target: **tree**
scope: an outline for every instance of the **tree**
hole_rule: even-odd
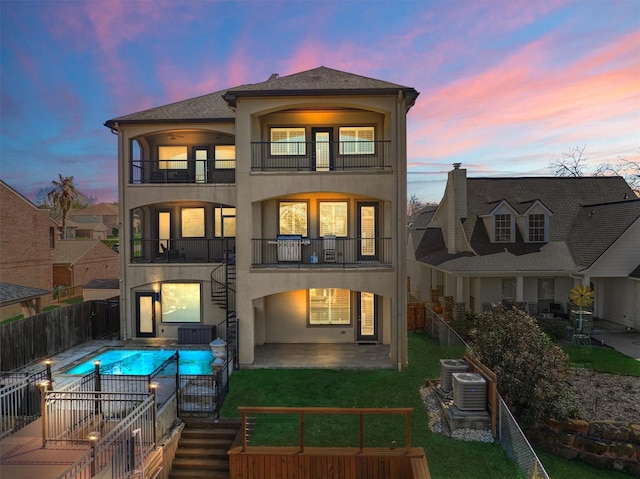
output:
[[[47,199],[50,203],[56,207],[58,207],[61,215],[62,233],[63,240],[66,238],[66,223],[68,214],[72,207],[74,202],[79,198],[80,194],[75,185],[73,176],[65,177],[59,174],[59,181],[52,181],[53,189],[48,192]]]
[[[528,426],[533,425],[537,420],[550,418],[563,419],[578,414],[577,396],[567,387],[567,379],[570,365],[568,357],[540,328],[534,319],[523,312],[515,309],[508,310],[500,306],[479,315],[471,332],[473,352],[483,363],[498,375],[498,389],[510,409],[521,423]]]
[[[576,146],[563,153],[561,157],[556,159],[551,159],[548,168],[553,171],[554,176],[563,177],[580,177],[584,176],[587,169],[587,162],[588,158],[583,155],[587,145],[585,145],[581,148]]]
[[[604,176],[619,176],[623,177],[630,187],[640,194],[640,162],[627,160],[619,156],[615,162],[603,162],[599,164],[592,169],[589,168],[587,155],[585,156],[586,145],[582,147],[576,146],[563,153],[560,158],[550,159],[548,169],[552,170],[554,176],[565,177]]]
[[[61,219],[62,215],[59,205],[53,203],[49,198],[50,189],[45,187],[38,190],[35,195],[34,200],[34,204],[41,209],[47,209],[51,210],[51,216],[56,219]],[[95,197],[89,196],[78,190],[78,197],[73,201],[71,210],[79,209],[83,209],[96,204],[97,200]]]
[[[416,194],[412,194],[407,203],[407,216],[410,221],[415,213],[421,209],[425,206],[418,198]]]

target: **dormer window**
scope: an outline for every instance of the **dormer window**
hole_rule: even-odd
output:
[[[494,242],[512,242],[513,228],[513,218],[511,214],[507,213],[494,214]]]
[[[540,213],[528,214],[528,234],[529,242],[545,242],[545,214]]]

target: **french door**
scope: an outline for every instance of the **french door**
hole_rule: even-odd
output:
[[[358,239],[358,261],[378,261],[378,203],[362,202],[357,203],[357,217]]]
[[[378,341],[377,320],[377,306],[376,297],[373,293],[365,292],[358,292],[357,319],[357,341]]]
[[[156,314],[157,304],[155,298],[156,294],[152,292],[139,292],[135,294],[136,302],[136,337],[156,337]]]
[[[315,171],[328,171],[333,169],[332,140],[332,129],[328,128],[312,128],[313,143],[312,158],[312,169]]]

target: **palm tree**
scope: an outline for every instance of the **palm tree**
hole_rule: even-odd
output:
[[[60,173],[59,176],[60,181],[52,181],[54,188],[47,193],[47,197],[51,203],[59,208],[61,212],[62,234],[62,239],[66,239],[66,226],[67,216],[73,205],[73,203],[80,195],[74,184],[74,176],[63,177]]]

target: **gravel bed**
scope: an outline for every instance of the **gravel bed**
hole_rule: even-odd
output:
[[[494,441],[492,435],[491,430],[465,429],[458,429],[451,431],[447,422],[442,416],[440,402],[433,387],[425,386],[420,387],[420,395],[428,413],[428,423],[429,427],[433,432],[445,435],[461,441],[476,441],[490,443]]]

